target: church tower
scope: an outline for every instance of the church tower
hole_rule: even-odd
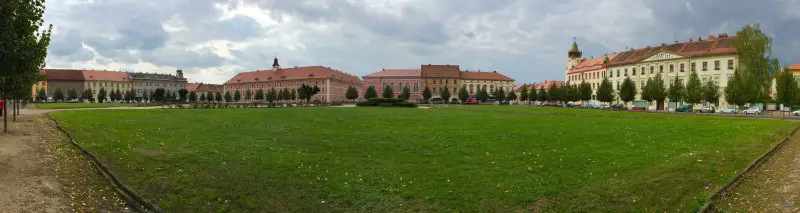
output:
[[[272,67],[272,71],[278,71],[280,68],[279,62],[276,55],[275,54],[274,61]]]
[[[580,63],[582,55],[582,53],[579,48],[576,42],[574,36],[573,38],[573,43],[571,48],[568,52],[568,59],[567,70],[571,70],[572,69]]]

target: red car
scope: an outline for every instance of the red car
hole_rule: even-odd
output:
[[[639,106],[636,106],[632,107],[632,110],[635,111],[644,111],[647,109],[644,107]]]
[[[478,101],[474,99],[471,99],[466,102],[463,104],[479,104],[479,103]]]

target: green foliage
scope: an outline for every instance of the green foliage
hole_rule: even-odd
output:
[[[486,91],[480,87],[478,87],[475,97],[475,99],[482,102],[486,102],[488,99],[488,95]]]
[[[303,99],[307,101],[305,102],[309,102],[311,98],[315,95],[320,91],[319,87],[318,87],[315,85],[312,87],[308,85],[303,84],[298,90],[298,92],[300,99]]]
[[[405,86],[402,91],[401,93],[401,97],[405,99],[405,100],[409,100],[411,98],[411,94],[410,90],[411,91],[409,86]]]
[[[525,84],[523,84],[521,88],[519,90],[520,94],[519,97],[520,101],[525,102],[528,100],[528,96],[529,96],[527,87],[529,86]]]
[[[272,88],[267,92],[266,97],[267,102],[271,103],[277,100],[278,96],[277,92],[275,88]]]
[[[43,26],[43,16],[45,12],[44,0],[5,0],[0,2],[0,99],[7,100],[13,100],[28,99],[31,94],[31,87],[37,82],[44,79],[40,71],[44,65],[50,40],[52,26]],[[8,116],[4,116],[4,131],[8,129],[5,121]]]
[[[623,81],[619,92],[619,96],[621,101],[626,104],[634,100],[636,95],[637,91],[635,84],[630,78],[631,77],[626,77]]]
[[[533,86],[528,94],[528,100],[533,101],[537,101],[539,97],[539,95],[537,91],[537,88],[534,87]]]
[[[662,103],[666,100],[667,94],[667,89],[665,88],[665,84],[664,80],[661,75],[660,73],[653,78],[652,84],[653,84],[649,93],[652,97],[652,99],[656,101],[658,105],[658,103]]]
[[[784,106],[789,106],[797,102],[797,93],[798,88],[796,80],[793,76],[792,71],[788,70],[784,70],[781,74],[776,77],[776,101]]]
[[[641,95],[640,95],[642,100],[644,100],[648,101],[648,103],[653,101],[654,99],[652,95],[653,89],[653,83],[652,78],[648,78],[646,82],[646,84],[643,89],[642,87]]]
[[[78,95],[76,90],[74,89],[70,89],[67,93],[67,100],[74,100],[78,98]]]
[[[684,85],[680,78],[679,79],[677,75],[676,76],[671,83],[669,88],[668,91],[668,97],[672,103],[673,102],[679,103],[684,100],[684,98],[685,90]]]
[[[223,96],[221,92],[216,92],[214,96],[216,102],[222,102],[223,100]]]
[[[53,97],[54,101],[58,102],[62,102],[65,101],[65,96],[64,92],[61,88],[57,88],[54,92]]]
[[[602,81],[596,93],[597,99],[598,100],[602,102],[610,103],[614,101],[614,91],[610,81],[609,81],[607,77],[604,76]]]
[[[290,99],[293,100],[297,100],[297,91],[296,89],[292,89],[290,95]],[[358,94],[357,93],[356,91],[356,98]]]
[[[469,100],[469,93],[466,87],[466,85],[463,85],[458,91],[458,98],[462,103],[467,101],[468,98]]]
[[[374,86],[369,86],[365,92],[364,97],[365,99],[376,98],[377,98],[377,92]]]
[[[199,99],[199,100],[204,102],[207,101],[206,94],[207,93],[201,93]]]
[[[153,101],[160,102],[166,100],[166,98],[167,94],[165,89],[163,88],[158,88],[154,91],[153,100]],[[217,100],[219,100],[218,98]]]
[[[94,101],[93,98],[93,91],[92,93],[91,89],[85,89],[83,93],[82,94],[82,98],[84,101],[88,101],[90,102]]]
[[[207,92],[206,96],[206,100],[210,102],[214,102],[215,101],[215,97],[213,92],[209,91],[210,92]]]
[[[345,94],[345,98],[349,100],[354,100],[358,98],[358,92],[356,88],[351,86],[349,86]]]
[[[387,107],[417,107],[417,105],[413,103],[408,102],[408,101],[402,98],[371,98],[366,101],[359,102],[355,105],[362,107],[376,106]]]
[[[245,100],[248,101],[252,101],[253,99],[253,93],[251,89],[247,89],[245,92]]]
[[[592,91],[591,84],[585,81],[582,81],[579,87],[580,98],[579,99],[583,101],[587,101],[592,99]]]
[[[702,102],[704,98],[703,99],[704,90],[703,85],[700,80],[697,73],[695,71],[691,71],[685,90],[685,102],[692,104],[696,104]]]
[[[189,101],[192,102],[196,102],[198,100],[197,93],[194,91],[193,91],[189,93]]]
[[[225,91],[224,96],[224,102],[231,102],[233,98],[232,94],[229,91]]]
[[[179,99],[182,101],[186,101],[187,100],[187,96],[189,92],[188,91],[187,89],[182,89],[178,90]],[[237,91],[238,93],[238,90]]]
[[[242,96],[242,95],[239,89],[235,90],[233,97],[233,99],[235,102],[239,102],[241,100]]]
[[[718,105],[720,97],[719,87],[714,81],[708,80],[710,81],[707,81],[703,88],[703,100],[716,106]]]
[[[445,100],[446,103],[449,103],[450,101],[451,94],[449,89],[446,85],[441,89],[440,93],[440,97]]]
[[[547,92],[547,99],[548,101],[552,101],[559,102],[563,100],[562,91],[561,89],[554,84],[551,84],[548,89]]]
[[[260,101],[264,100],[264,96],[265,96],[264,92],[262,88],[259,88],[255,93],[254,98],[256,101]]]
[[[509,101],[517,100],[518,97],[517,96],[515,92],[513,91],[509,91],[507,95],[506,96],[506,100]]]
[[[541,103],[542,102],[548,101],[549,97],[549,95],[543,85],[540,87],[538,91],[539,91],[537,95],[538,95],[538,99]]]
[[[46,89],[42,88],[37,91],[36,99],[39,100],[43,101],[47,101]]]
[[[104,88],[100,88],[98,91],[97,96],[97,102],[100,103],[104,103],[106,99],[107,95],[107,93],[105,89]]]
[[[383,89],[382,92],[382,97],[385,98],[393,98],[394,96],[394,92],[392,87],[388,84],[386,84]]]
[[[741,71],[739,74],[742,79],[739,83],[739,89],[746,93],[741,94],[746,101],[754,103],[763,101],[764,97],[769,96],[771,85],[771,77],[778,69],[777,63],[772,64],[771,51],[772,39],[761,31],[759,24],[744,25],[737,33],[732,45],[736,48],[738,57],[738,64],[737,71]]]
[[[432,93],[430,89],[426,86],[424,90],[423,89],[422,97],[423,95],[424,102],[428,102],[432,96]]]

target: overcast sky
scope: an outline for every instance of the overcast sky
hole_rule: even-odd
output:
[[[800,61],[800,0],[561,0],[557,1],[545,0],[48,0],[45,22],[55,25],[46,67],[51,68],[99,69],[170,73],[179,68],[183,69],[190,82],[222,83],[239,72],[270,68],[275,52],[284,67],[323,65],[361,76],[386,68],[419,68],[419,64],[459,64],[463,70],[497,70],[521,83],[548,80],[563,80],[567,53],[575,36],[586,57],[621,51],[626,47],[639,48],[723,33],[733,34],[744,24],[759,22],[763,30],[774,38],[773,51],[783,62],[793,64]]]

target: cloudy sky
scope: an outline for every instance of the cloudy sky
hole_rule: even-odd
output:
[[[465,70],[497,70],[520,82],[537,82],[545,80],[563,80],[567,52],[575,36],[586,57],[635,48],[725,33],[734,34],[743,24],[760,23],[763,30],[774,38],[773,51],[785,63],[800,63],[800,0],[562,0],[558,1],[544,0],[48,0],[45,22],[55,25],[46,67],[53,68],[100,69],[167,73],[182,68],[191,82],[223,83],[238,72],[270,68],[273,55],[277,55],[284,67],[319,65],[327,66],[360,76],[385,68],[418,68],[420,64],[458,64]]]

